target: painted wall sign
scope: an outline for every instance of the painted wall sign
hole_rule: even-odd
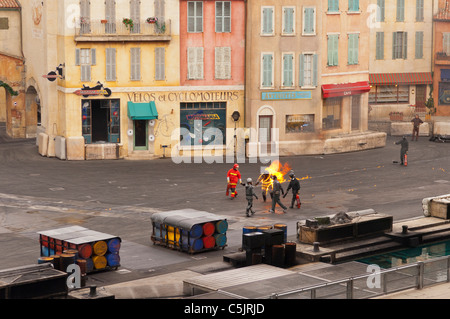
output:
[[[109,88],[104,88],[102,83],[98,82],[96,83],[98,84],[94,87],[88,87],[83,84],[83,88],[80,90],[75,91],[74,94],[83,96],[84,97],[93,96],[97,96],[102,95],[106,97],[110,96],[112,92]]]
[[[128,101],[136,103],[148,102],[152,101],[167,102],[203,102],[230,101],[234,101],[239,99],[239,92],[235,91],[218,91],[210,92],[207,91],[203,92],[173,92],[163,93],[159,94],[154,92],[138,93],[128,93]]]
[[[285,92],[262,92],[261,99],[264,100],[297,100],[308,99],[312,99],[312,91],[289,91]]]

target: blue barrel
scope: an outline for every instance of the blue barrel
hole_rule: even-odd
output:
[[[193,225],[189,232],[189,236],[193,238],[200,238],[203,234],[203,228],[201,224],[195,224],[197,225]]]
[[[227,220],[221,220],[216,223],[216,232],[220,234],[225,234],[228,229],[228,224]]]
[[[227,242],[227,238],[225,234],[215,234],[214,236],[216,243],[217,246],[221,247],[225,246],[226,242]]]
[[[182,237],[181,241],[181,245],[182,249],[187,251],[188,250],[199,251],[203,249],[204,247],[202,238],[190,238],[189,241],[187,237]]]
[[[116,267],[120,266],[120,258],[119,254],[115,253],[110,253],[106,255],[107,263],[108,266],[112,267]]]
[[[120,249],[121,245],[121,240],[118,238],[113,238],[108,241],[108,251],[111,253],[118,253]]]
[[[254,226],[244,226],[243,229],[243,234],[251,233],[252,232],[256,232],[257,228]]]
[[[86,271],[87,273],[92,272],[94,268],[94,264],[92,258],[88,258],[84,260],[86,260]]]

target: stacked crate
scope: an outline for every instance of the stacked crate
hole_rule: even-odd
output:
[[[120,237],[95,231],[79,226],[73,226],[39,232],[39,233],[41,262],[44,256],[46,261],[51,261],[58,270],[66,271],[68,265],[74,263],[79,264],[82,273],[88,273],[101,270],[115,269],[120,266],[120,257],[119,252],[121,244]]]
[[[183,251],[191,253],[195,253],[218,248],[225,248],[227,240],[226,233],[228,228],[228,224],[226,219],[207,212],[186,209],[184,210],[179,210],[152,214],[152,221],[153,231],[151,239],[154,243],[170,248],[174,248]]]

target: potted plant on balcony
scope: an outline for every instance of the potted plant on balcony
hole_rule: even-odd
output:
[[[156,28],[158,33],[164,33],[166,30],[166,26],[165,22],[159,22],[158,19],[155,23]]]
[[[157,17],[149,17],[148,19],[147,17],[147,21],[146,19],[147,23],[151,24],[154,23],[155,23],[159,20],[158,19]]]
[[[108,21],[109,20],[103,19],[101,21],[102,24],[106,24]]]
[[[128,18],[124,18],[122,22],[124,23],[127,28],[127,29],[132,30],[134,26],[133,20]]]

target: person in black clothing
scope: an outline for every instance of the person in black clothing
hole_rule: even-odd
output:
[[[290,189],[292,189],[292,193],[293,195],[290,208],[293,208],[298,194],[301,187],[300,184],[299,180],[295,177],[294,171],[290,171],[289,175],[290,179],[290,182],[287,188],[286,192],[283,196],[284,199],[287,195]]]
[[[275,213],[275,207],[277,203],[282,207],[284,213],[288,212],[287,211],[287,207],[281,203],[280,198],[280,191],[284,196],[284,191],[281,184],[277,179],[277,178],[274,174],[272,177],[273,180],[272,189],[273,198],[272,196],[272,207],[270,211],[268,212],[273,213]]]
[[[400,165],[404,165],[404,160],[405,156],[408,152],[409,144],[406,138],[406,136],[402,136],[404,137],[399,141],[398,141],[393,144],[399,145],[400,143],[401,147],[400,156],[400,161],[401,161]]]
[[[246,212],[246,216],[249,217],[255,213],[252,208],[253,206],[253,198],[254,196],[257,200],[258,198],[254,191],[254,187],[252,184],[252,179],[250,178],[247,179],[246,192],[246,198],[248,203],[247,206]]]

